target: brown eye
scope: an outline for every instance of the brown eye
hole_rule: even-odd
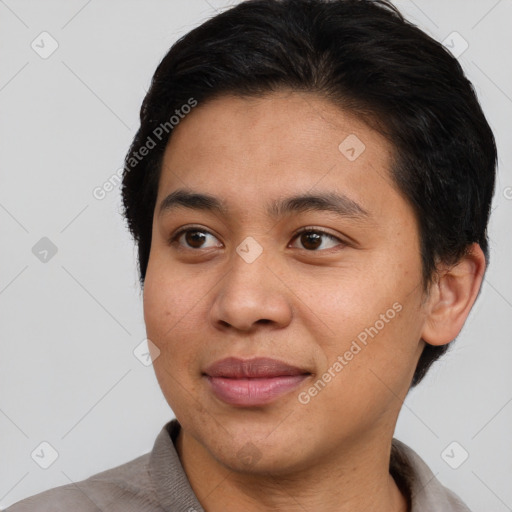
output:
[[[295,240],[300,242],[300,247],[309,251],[315,251],[319,249],[329,249],[337,246],[338,245],[343,245],[343,242],[335,236],[321,230],[315,230],[309,229],[301,232],[296,235]]]
[[[187,249],[201,249],[221,246],[221,244],[213,234],[205,230],[189,228],[190,229],[184,229],[175,234],[170,241],[172,243],[176,243]]]
[[[310,250],[315,250],[321,245],[322,241],[322,235],[314,232],[305,232],[300,235],[300,240],[304,248]]]
[[[188,232],[184,233],[184,238],[187,244],[191,247],[196,248],[200,248],[205,241],[206,240],[206,236],[203,232],[199,231],[186,231]]]

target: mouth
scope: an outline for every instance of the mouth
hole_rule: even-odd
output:
[[[210,390],[217,398],[230,405],[242,407],[253,407],[267,404],[292,391],[312,374],[308,370],[291,365],[279,360],[268,358],[255,358],[246,360],[230,357],[216,362],[206,368],[203,374],[209,384]]]

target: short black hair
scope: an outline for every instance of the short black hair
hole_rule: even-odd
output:
[[[488,263],[489,257],[487,227],[494,190],[497,158],[495,140],[472,86],[457,60],[443,46],[407,20],[387,0],[246,0],[208,20],[178,40],[159,64],[140,111],[140,127],[126,156],[122,187],[124,213],[129,229],[137,244],[140,282],[143,288],[151,244],[152,224],[163,153],[176,121],[191,109],[185,105],[200,104],[226,94],[256,97],[284,89],[316,93],[355,115],[382,134],[391,142],[394,152],[391,175],[396,185],[413,208],[419,225],[424,291],[432,283],[439,262],[456,263],[472,243],[479,243]],[[422,379],[433,362],[447,350],[448,345],[436,346],[426,344],[412,380],[413,387]]]

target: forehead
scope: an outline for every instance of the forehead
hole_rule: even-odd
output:
[[[228,202],[238,202],[250,206],[292,194],[311,192],[335,192],[346,195],[366,209],[377,213],[386,198],[391,201],[400,195],[391,179],[390,168],[392,157],[392,148],[389,142],[363,122],[322,97],[312,93],[283,91],[256,97],[222,96],[199,105],[175,127],[164,154],[158,193],[159,200],[179,187],[222,196]]]

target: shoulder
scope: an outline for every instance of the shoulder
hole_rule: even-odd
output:
[[[411,501],[411,512],[424,512],[436,510],[443,510],[443,512],[472,512],[456,494],[441,484],[421,457],[411,448],[397,439],[393,439],[390,471],[400,487],[408,493]]]
[[[162,510],[154,498],[154,491],[149,473],[149,466],[150,454],[148,453],[126,463],[99,473],[79,482],[67,484],[53,489],[48,490],[25,499],[7,508],[5,512],[70,512],[95,512],[107,510],[112,512],[123,511],[158,512]]]
[[[155,441],[152,451],[124,464],[91,476],[85,480],[55,488],[33,496],[14,504],[3,512],[164,512],[170,510],[203,511],[191,487],[180,461],[174,443],[181,426],[176,419],[172,419],[162,428]]]

